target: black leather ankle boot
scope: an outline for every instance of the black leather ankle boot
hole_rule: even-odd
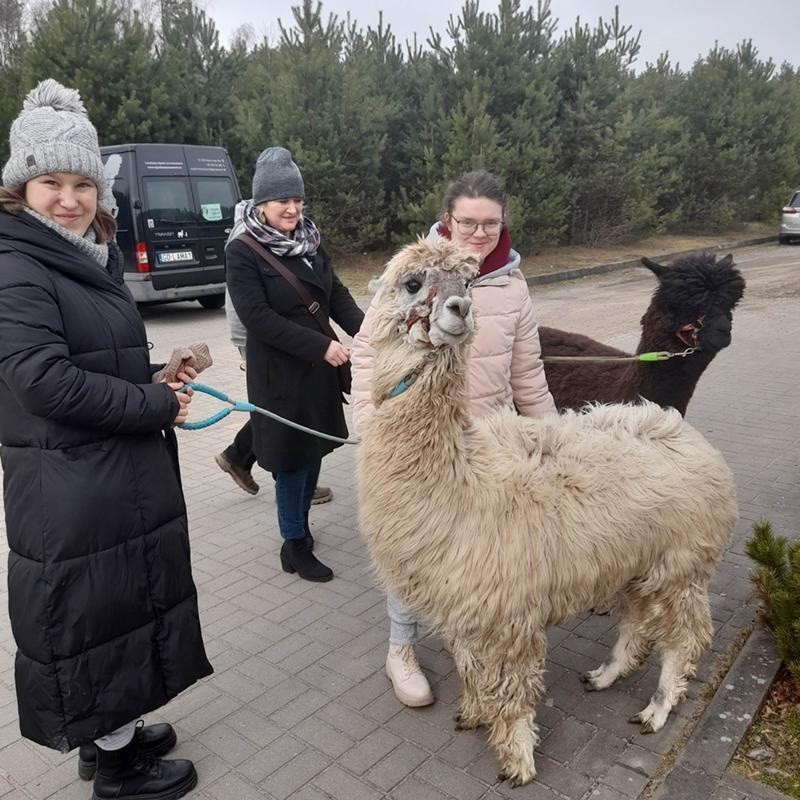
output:
[[[197,774],[191,760],[164,760],[153,756],[143,755],[138,751],[135,735],[133,740],[121,750],[109,751],[97,748],[97,766],[94,782],[92,800],[178,800],[197,785]]]
[[[141,755],[161,756],[167,753],[175,746],[177,739],[174,729],[166,722],[152,725],[138,726],[134,737],[137,741],[138,751]],[[97,755],[94,742],[79,747],[78,773],[80,778],[87,781],[93,779],[96,769]]]
[[[287,573],[296,573],[302,578],[310,581],[321,582],[330,581],[333,577],[333,571],[317,559],[314,555],[305,538],[301,539],[288,539],[284,541],[280,555],[282,568]]]

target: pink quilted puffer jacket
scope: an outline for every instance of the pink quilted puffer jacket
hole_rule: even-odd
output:
[[[548,389],[541,354],[538,331],[527,283],[519,269],[502,269],[484,276],[473,284],[472,297],[477,330],[469,353],[468,385],[470,409],[473,415],[480,416],[500,407],[515,407],[522,416],[537,417],[556,410],[553,399]],[[362,432],[373,409],[371,394],[372,350],[370,343],[374,306],[374,299],[352,346],[352,384],[353,426],[357,434]]]

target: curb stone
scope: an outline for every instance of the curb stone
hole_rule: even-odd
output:
[[[641,260],[638,258],[571,269],[565,269],[554,272],[530,276],[526,276],[528,285],[540,285],[574,279],[616,271],[641,265]],[[731,243],[725,243],[653,256],[652,258],[658,261],[667,260],[699,252],[730,250],[777,241],[777,234],[772,236],[762,237],[738,241]]]
[[[653,800],[705,800],[713,795],[710,790],[722,788],[714,797],[725,797],[727,792],[732,797],[750,797],[762,800],[785,798],[785,796],[757,783],[726,774],[728,765],[769,691],[782,661],[775,653],[772,634],[758,622],[731,666],[685,744],[672,769],[653,795]]]
[[[721,798],[736,800],[741,797],[751,800],[792,800],[785,795],[767,786],[737,775],[729,774],[724,777],[719,790]]]

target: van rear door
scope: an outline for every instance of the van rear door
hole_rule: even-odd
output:
[[[228,230],[232,225],[235,190],[231,175],[225,173],[222,168],[230,169],[226,153],[219,148],[147,145],[140,145],[137,150],[142,202],[142,230],[147,245],[153,289],[158,290],[206,284],[224,284],[224,244]],[[191,173],[202,173],[203,162],[197,162],[198,156],[204,156],[211,166],[211,175]],[[208,179],[217,183],[206,185]]]

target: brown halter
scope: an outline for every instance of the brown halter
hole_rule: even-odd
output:
[[[428,315],[419,315],[416,310],[412,312],[406,320],[407,331],[410,331],[411,327],[419,321],[423,321],[424,326],[428,331],[430,325],[429,316],[433,301],[437,292],[435,285],[431,287],[425,301],[420,306],[420,308],[424,307],[428,309]]]
[[[688,347],[699,349],[698,333],[702,329],[704,322],[704,315],[698,318],[695,322],[685,324],[675,334],[680,341]]]

